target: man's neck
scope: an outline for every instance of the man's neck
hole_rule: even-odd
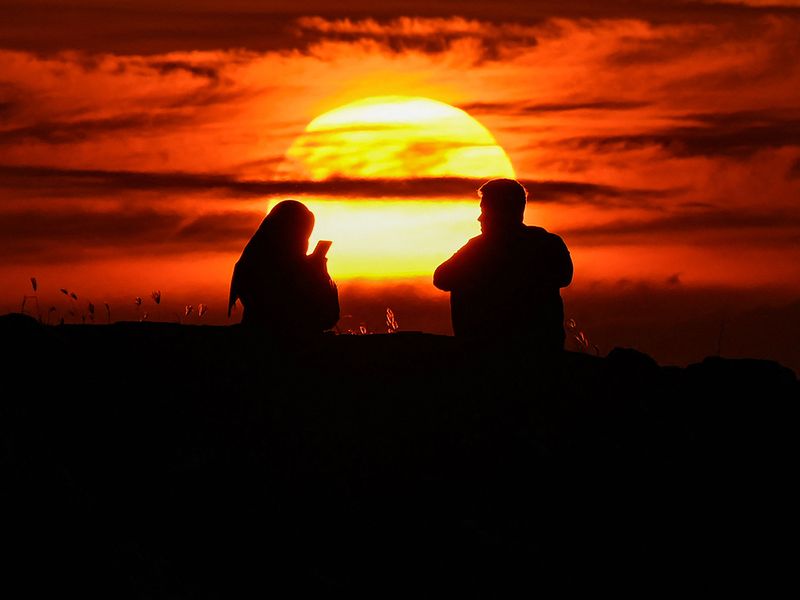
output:
[[[523,223],[519,223],[500,228],[485,231],[482,235],[488,241],[499,241],[512,240],[520,236],[525,231],[526,227]]]

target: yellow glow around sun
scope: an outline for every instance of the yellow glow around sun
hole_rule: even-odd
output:
[[[442,102],[422,97],[380,96],[359,100],[327,112],[312,120],[288,150],[287,155],[294,167],[304,176],[314,180],[322,180],[333,177],[362,178],[406,178],[451,176],[484,178],[499,177],[514,177],[514,171],[508,156],[485,127],[464,111]]]
[[[479,181],[497,177],[516,177],[509,158],[487,129],[464,111],[442,102],[420,97],[380,96],[356,101],[325,113],[312,120],[287,152],[287,168],[293,177],[323,180],[335,177],[358,179],[390,179],[453,177],[473,178]],[[319,238],[333,240],[327,268],[335,279],[399,279],[431,276],[437,265],[449,257],[470,238],[481,232],[477,219],[480,212],[477,193],[467,197],[440,199],[418,198],[300,198],[316,216],[316,223],[310,242],[311,249]],[[391,197],[390,181],[385,192]]]
[[[473,202],[455,201],[341,201],[335,200],[303,201],[316,217],[315,226],[309,245],[311,250],[319,239],[334,240],[329,253],[328,269],[333,277],[345,279],[356,278],[383,279],[424,276],[432,273],[438,264],[452,255],[458,247],[481,231],[477,219],[480,212],[477,196]]]

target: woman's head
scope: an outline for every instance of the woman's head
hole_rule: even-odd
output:
[[[293,200],[284,200],[275,205],[262,222],[256,234],[259,237],[263,235],[270,246],[278,247],[282,250],[292,254],[306,254],[308,249],[308,241],[314,226],[315,219],[313,214],[303,203]]]

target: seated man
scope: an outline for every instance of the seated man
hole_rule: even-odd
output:
[[[479,218],[482,234],[469,240],[458,252],[435,270],[433,281],[436,288],[451,292],[451,316],[455,336],[482,341],[521,343],[531,349],[546,352],[563,350],[565,341],[563,304],[559,289],[568,286],[572,281],[573,267],[569,251],[560,237],[541,228],[522,224],[528,194],[522,184],[510,179],[493,179],[479,188],[481,214]]]

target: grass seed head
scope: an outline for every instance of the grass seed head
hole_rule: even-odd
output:
[[[399,330],[399,326],[396,319],[394,314],[391,308],[387,307],[386,310],[386,319],[387,329],[388,333],[395,333]]]

